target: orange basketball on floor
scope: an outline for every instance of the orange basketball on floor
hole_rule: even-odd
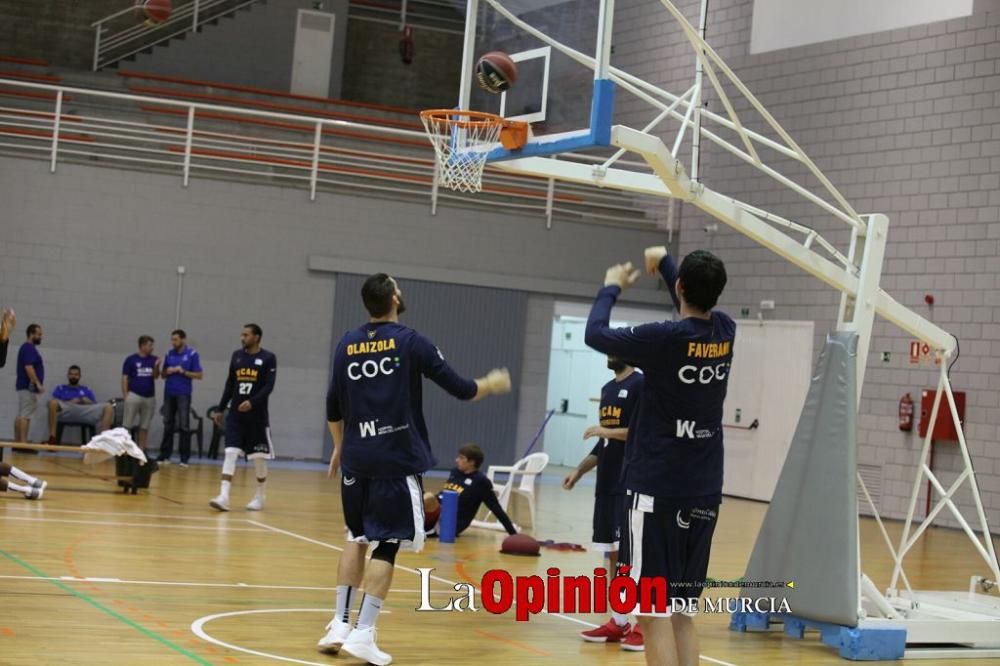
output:
[[[155,23],[161,23],[167,20],[171,14],[172,8],[170,0],[145,0],[143,3],[143,12],[148,20]]]
[[[508,54],[500,51],[492,51],[481,56],[476,65],[475,72],[476,78],[481,88],[488,92],[496,94],[508,90],[517,80],[517,66]]]
[[[500,553],[520,555],[532,555],[536,556],[540,555],[540,545],[535,539],[527,535],[521,534],[513,534],[504,539]]]

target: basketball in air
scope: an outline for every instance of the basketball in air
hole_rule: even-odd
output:
[[[479,86],[484,90],[490,93],[497,94],[505,91],[515,84],[517,76],[517,66],[508,54],[500,51],[491,51],[480,57],[476,64],[475,73]]]
[[[167,20],[170,16],[172,9],[170,0],[145,0],[142,4],[142,9],[147,21],[154,24],[162,23]]]

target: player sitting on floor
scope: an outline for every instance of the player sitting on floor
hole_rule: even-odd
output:
[[[26,499],[41,499],[47,483],[28,474],[18,468],[6,463],[0,463],[0,492],[13,491],[23,493]],[[9,476],[12,479],[5,478]]]
[[[479,470],[484,460],[484,454],[477,444],[466,444],[459,449],[455,461],[456,467],[452,469],[442,491],[436,495],[428,492],[424,493],[425,527],[428,536],[437,536],[437,525],[441,511],[440,499],[443,492],[447,490],[459,493],[456,532],[456,537],[469,527],[484,502],[510,535],[518,531],[500,504],[494,491],[492,482]]]

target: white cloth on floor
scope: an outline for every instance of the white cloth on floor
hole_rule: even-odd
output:
[[[119,455],[127,455],[137,459],[145,464],[147,459],[144,453],[133,441],[128,430],[121,427],[102,432],[92,438],[87,444],[82,447],[86,452],[84,458],[85,464],[95,464]]]

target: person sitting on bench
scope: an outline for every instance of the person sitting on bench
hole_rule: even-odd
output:
[[[48,404],[49,444],[58,444],[57,423],[68,424],[84,424],[96,429],[94,435],[110,428],[113,420],[114,412],[113,405],[109,403],[97,404],[95,395],[89,387],[81,383],[81,368],[76,365],[70,365],[67,374],[68,383],[56,387]]]

